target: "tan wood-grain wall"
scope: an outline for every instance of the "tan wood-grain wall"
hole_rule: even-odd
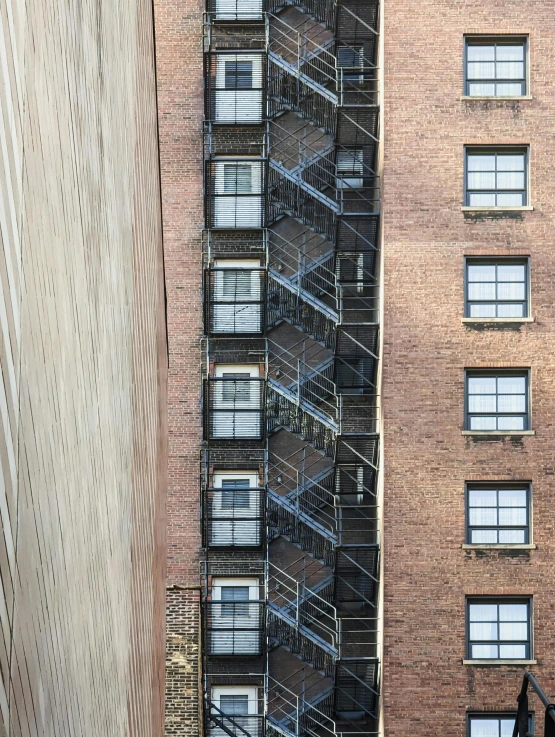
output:
[[[163,714],[165,414],[166,355],[152,11],[150,0],[4,0],[0,4],[0,358],[0,385],[0,735],[63,737],[160,736]]]

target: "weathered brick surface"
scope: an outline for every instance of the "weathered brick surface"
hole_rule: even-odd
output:
[[[168,546],[168,575],[166,699],[166,734],[194,736],[200,733],[199,713],[201,697],[198,676],[198,657],[200,618],[199,591],[172,589],[173,585],[194,586],[199,584],[199,549],[201,544],[200,511],[200,445],[202,438],[201,398],[202,276],[203,178],[203,121],[204,105],[203,82],[202,25],[204,3],[200,0],[176,3],[171,0],[155,0],[160,147],[169,351],[169,464],[167,524]]]
[[[166,736],[191,737],[202,734],[202,706],[199,700],[201,671],[200,610],[200,590],[171,588],[167,593],[166,685]]]
[[[555,186],[552,172],[555,147],[551,133],[555,119],[553,79],[555,20],[551,3],[494,2],[425,0],[418,4],[389,0],[385,2],[384,340],[384,382],[383,386],[385,483],[384,527],[385,601],[384,707],[386,735],[422,734],[464,735],[466,710],[514,709],[523,667],[472,667],[461,665],[465,652],[464,596],[473,593],[534,595],[535,672],[548,691],[555,692],[555,628],[553,615],[554,531],[552,504],[555,491],[552,434],[555,412],[553,369],[555,341],[552,276],[555,265],[553,238]],[[462,436],[464,404],[464,368],[476,366],[531,367],[534,437],[480,442]],[[473,329],[463,326],[463,256],[468,255],[530,255],[534,323],[517,328]],[[537,549],[530,552],[469,552],[461,549],[465,532],[464,483],[469,480],[529,480],[533,482],[533,534]],[[463,192],[463,145],[470,144],[531,144],[531,211],[500,217],[466,217],[461,211]],[[532,101],[462,102],[463,33],[530,33]]]

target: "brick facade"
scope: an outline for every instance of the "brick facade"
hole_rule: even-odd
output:
[[[166,685],[166,708],[165,719],[166,725],[165,734],[169,737],[173,735],[180,736],[194,737],[202,734],[202,704],[199,698],[201,671],[200,592],[199,588],[186,589],[173,586],[167,593]]]
[[[551,133],[555,111],[551,74],[555,21],[550,3],[489,2],[441,2],[429,0],[418,4],[387,0],[384,9],[385,78],[384,249],[384,358],[383,381],[385,485],[384,528],[385,593],[384,642],[384,722],[386,735],[433,734],[464,736],[466,711],[514,710],[524,666],[465,666],[465,595],[533,595],[534,671],[546,689],[553,694],[555,629],[553,623],[554,545],[552,503],[555,490],[551,430],[555,417],[553,358],[555,335],[551,277],[555,264],[552,241],[554,186],[551,170],[555,149]],[[533,550],[462,550],[465,539],[465,481],[522,480],[533,484]],[[464,369],[475,367],[530,367],[533,436],[488,438],[464,436]],[[463,146],[476,143],[530,145],[531,211],[488,214],[463,213]],[[464,325],[464,256],[530,256],[532,313],[536,322],[518,325]],[[463,101],[463,35],[472,34],[529,34],[531,101]],[[542,719],[538,717],[535,734],[543,734]],[[542,705],[533,697],[530,705],[539,712]]]
[[[204,222],[203,183],[203,144],[202,131],[204,107],[202,33],[202,15],[205,4],[199,0],[176,3],[169,0],[155,0],[155,10],[160,147],[169,352],[168,420],[169,445],[167,527],[168,559],[166,702],[166,735],[201,735],[201,692],[199,688],[200,598],[199,585],[199,550],[201,545],[200,510],[200,452],[202,436],[201,400],[202,276],[202,230]]]

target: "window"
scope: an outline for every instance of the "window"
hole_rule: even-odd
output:
[[[261,625],[262,605],[259,599],[259,582],[257,578],[247,579],[226,579],[214,578],[212,586],[212,598],[206,605],[208,612],[208,628],[210,639],[210,654],[227,655],[238,655],[259,654],[261,645]]]
[[[220,160],[215,162],[214,201],[214,227],[221,228],[262,228],[262,162],[245,160],[225,162]]]
[[[529,524],[530,494],[530,484],[505,484],[501,485],[485,484],[467,484],[467,544],[525,544],[530,541]]]
[[[211,5],[212,9],[215,9],[215,20],[235,20],[262,19],[263,5],[261,0],[216,0],[212,0]]]
[[[235,439],[250,438],[257,439],[262,437],[263,429],[263,383],[259,378],[259,365],[236,365],[220,364],[215,367],[214,376],[211,380],[210,431],[210,438],[222,438]]]
[[[465,205],[472,207],[517,207],[526,206],[528,202],[527,191],[527,150],[523,148],[516,148],[501,147],[494,149],[466,148],[466,196]]]
[[[337,151],[337,157],[336,168],[337,172],[336,185],[338,189],[354,189],[363,187],[363,149],[347,149]]]
[[[503,713],[499,714],[491,713],[482,713],[478,714],[468,714],[468,737],[512,737],[514,727],[516,719],[516,713]],[[531,714],[529,716],[529,733],[533,735],[533,718]]]
[[[252,471],[242,472],[238,471],[232,473],[214,472],[214,487],[211,491],[209,502],[209,519],[208,542],[209,546],[240,546],[249,547],[261,545],[262,515],[262,499],[258,474]]]
[[[527,598],[512,599],[506,598],[495,599],[489,598],[470,598],[467,603],[468,639],[468,658],[476,660],[527,660],[531,658],[531,600]]]
[[[469,96],[516,97],[526,95],[526,38],[506,38],[492,39],[466,38],[466,87],[465,94]]]
[[[466,266],[466,316],[474,318],[524,318],[529,315],[528,294],[528,265],[526,260],[503,260],[499,261],[480,259],[467,259]]]
[[[215,102],[215,122],[225,124],[241,123],[246,124],[254,124],[262,122],[263,77],[262,54],[217,54],[216,59],[216,75],[213,104]]]
[[[363,69],[364,65],[363,46],[339,46],[337,49],[337,66],[340,81],[346,81],[360,83],[364,81]]]
[[[260,265],[260,260],[216,260],[212,272],[211,321],[210,328],[211,332],[219,334],[228,333],[262,333],[262,271]]]
[[[466,429],[473,431],[524,431],[529,429],[528,371],[494,373],[490,372],[467,372],[466,382],[467,388],[467,412]]]
[[[214,686],[212,690],[211,713],[212,718],[208,724],[209,734],[213,737],[227,737],[231,734],[235,737],[244,737],[248,735],[252,737],[259,737],[262,733],[262,720],[258,700],[258,688],[254,686]]]

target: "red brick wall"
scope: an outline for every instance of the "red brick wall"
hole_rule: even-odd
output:
[[[156,0],[155,5],[162,195],[169,340],[169,470],[168,501],[168,584],[198,582],[198,550],[200,543],[199,504],[199,448],[202,435],[201,410],[201,369],[202,302],[201,233],[203,223],[202,158],[203,83],[202,60],[202,0],[189,0],[185,3]]]
[[[407,2],[403,0],[386,0],[385,4],[384,343],[383,383],[385,488],[384,521],[385,608],[384,703],[386,735],[464,735],[466,710],[515,709],[523,667],[465,667],[465,594],[533,594],[536,673],[551,695],[555,697],[554,530],[552,503],[555,492],[552,428],[555,421],[554,364],[555,335],[552,278],[555,267],[553,240],[555,181],[553,177],[555,101],[553,76],[555,21],[552,3],[482,0]],[[481,442],[463,436],[464,368],[484,365],[531,367],[533,426],[536,436]],[[463,325],[463,256],[526,254],[531,257],[532,313],[536,322],[518,328],[474,329]],[[520,479],[533,481],[533,540],[538,549],[516,553],[462,550],[465,530],[464,484],[471,479],[488,480]],[[477,142],[491,144],[515,143],[531,145],[531,211],[498,218],[468,217],[463,212],[463,145]],[[463,102],[463,33],[530,33],[531,100],[516,102]],[[531,699],[539,713],[539,700]]]
[[[169,350],[168,424],[169,442],[167,529],[168,559],[166,703],[166,735],[185,734],[192,736],[199,733],[198,640],[200,621],[199,591],[173,590],[172,585],[194,586],[199,584],[199,548],[201,543],[199,513],[199,455],[202,436],[201,393],[202,281],[201,234],[203,223],[202,141],[203,97],[202,18],[204,3],[200,0],[177,3],[167,0],[155,0],[155,12],[162,194]]]

